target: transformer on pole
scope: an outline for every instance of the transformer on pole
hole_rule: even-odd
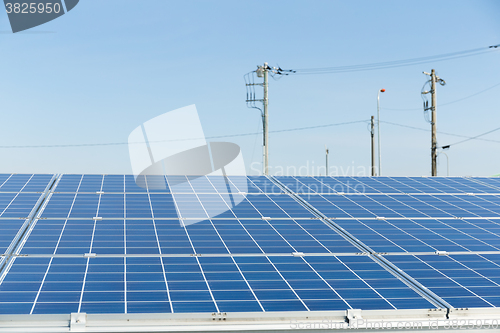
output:
[[[428,101],[424,102],[424,112],[430,110],[431,112],[431,121],[430,119],[431,127],[431,176],[437,176],[437,141],[436,134],[437,112],[436,82],[437,84],[438,82],[443,86],[447,83],[442,79],[437,76],[434,69],[432,69],[431,73],[423,72],[426,75],[431,76],[429,81],[431,84],[431,91],[422,91],[422,95],[426,94],[431,93],[431,107],[428,107]]]
[[[289,70],[284,70],[278,67],[270,67],[266,61],[263,66],[257,66],[257,70],[250,72],[245,75],[245,79],[247,90],[247,95],[246,102],[248,107],[260,110],[263,124],[263,175],[269,175],[269,143],[268,108],[268,84],[269,74],[274,77],[276,75],[287,75],[295,71]],[[263,97],[260,99],[256,97],[255,86],[263,86]],[[259,78],[263,78],[263,83],[255,83],[254,74]],[[257,106],[255,102],[262,102],[262,108]]]

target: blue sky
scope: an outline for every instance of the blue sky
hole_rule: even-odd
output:
[[[71,12],[51,22],[22,33],[12,34],[5,11],[0,14],[0,111],[0,146],[46,145],[126,142],[131,131],[140,124],[165,112],[195,103],[207,137],[261,131],[259,111],[246,108],[243,75],[265,62],[288,69],[353,65],[430,56],[500,44],[500,2],[496,1],[252,1],[82,0]],[[474,137],[500,126],[498,107],[499,86],[460,102],[439,106],[468,96],[500,83],[500,50],[481,55],[446,61],[380,70],[336,74],[291,76],[270,82],[270,131],[370,119],[376,112],[377,90],[384,87],[387,91],[381,96],[381,120],[429,129],[423,115],[420,91],[427,78],[422,72],[435,68],[448,85],[438,88],[438,131]],[[317,174],[324,163],[324,145],[330,147],[330,165],[341,174],[363,174],[370,164],[370,136],[365,123],[270,134],[270,163],[275,173],[287,168]],[[131,173],[127,145],[59,148],[1,148],[0,173]],[[384,175],[403,176],[430,175],[430,133],[382,123],[382,163]],[[451,176],[488,176],[500,173],[500,142],[472,140],[452,147],[448,152]],[[248,170],[258,169],[261,161],[261,135],[225,138],[241,146]],[[438,145],[454,144],[462,139],[438,133]],[[439,175],[446,175],[446,158],[440,156]],[[500,141],[500,130],[482,138]]]

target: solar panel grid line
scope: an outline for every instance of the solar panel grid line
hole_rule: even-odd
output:
[[[182,214],[180,212],[177,202],[176,198],[174,196],[172,197],[174,205],[176,209],[180,222],[181,223],[184,225]],[[167,178],[165,178],[167,185],[170,189],[170,185]],[[192,247],[192,242],[191,245]],[[193,248],[194,250],[194,247]]]
[[[401,183],[416,189],[421,193],[423,194],[430,193],[437,194],[441,193],[445,193],[445,192],[441,190],[419,181],[415,178],[405,177],[398,177],[397,181]],[[391,177],[389,178],[393,179],[396,177]]]
[[[32,315],[36,305],[46,278],[52,264],[53,258],[54,257],[51,257],[43,278],[40,285],[32,305],[30,312]],[[54,249],[53,254],[55,254],[56,253],[62,238],[66,225],[67,221],[65,221],[65,222],[59,236],[58,240]],[[73,207],[74,203],[75,203],[77,194],[75,193],[72,204],[68,213],[67,216],[69,216]],[[78,187],[80,186],[83,179],[83,175],[82,175],[79,182]]]
[[[402,204],[410,209],[414,210],[427,217],[432,218],[432,215],[430,215],[416,208],[411,206],[407,203],[398,199],[397,199],[392,196],[390,196],[390,198]],[[419,199],[411,195],[408,195],[404,197],[406,197],[420,202],[426,206],[429,206],[446,214],[450,216],[452,216],[451,215],[442,210],[435,207],[431,205],[426,202]]]
[[[218,312],[220,312],[219,309],[218,305],[215,299],[202,267],[197,257],[195,257],[197,263],[204,280],[205,283],[209,292],[211,298],[214,304],[217,311]],[[192,248],[194,254],[195,253],[196,255],[196,250],[194,246],[190,236],[184,224],[184,230],[187,236]],[[167,178],[165,178],[166,181],[168,186],[170,187],[170,185]],[[181,218],[181,214],[179,210],[178,213],[180,218]],[[175,198],[172,199],[175,201]],[[187,176],[186,179],[187,181]]]
[[[430,302],[438,308],[453,308],[452,306],[438,295],[430,290],[417,280],[412,277],[403,270],[402,270],[382,255],[375,254],[371,256],[375,261],[388,270],[395,273],[401,280],[413,290]]]
[[[459,197],[468,197],[472,196],[479,197],[497,197],[500,193],[493,192],[491,193],[445,193],[443,192],[439,193],[409,192],[388,193],[384,193],[378,192],[379,193],[368,192],[364,193],[358,192],[353,193],[333,192],[296,192],[297,195],[306,194],[309,196],[322,195],[335,195],[356,197],[357,196],[371,196],[375,197],[380,196],[388,196],[388,195],[396,197],[399,196],[405,196],[409,195],[416,196],[427,196],[431,195],[436,197],[443,196],[447,196],[451,195]],[[277,194],[284,194],[282,193],[274,193]]]
[[[499,287],[500,287],[500,283],[495,281],[488,277],[473,269],[469,267],[465,264],[461,262],[450,256],[450,257],[452,260],[468,269],[473,271],[477,274],[494,284]],[[479,255],[479,257],[480,257],[486,260],[496,266],[500,268],[500,265],[490,260],[489,259]],[[496,254],[500,254],[500,253],[496,253]]]
[[[372,187],[366,184],[365,184],[357,179],[350,177],[340,177],[336,180],[346,188],[346,190],[339,191],[349,194],[364,193],[365,193],[367,188],[371,189],[372,193],[377,193],[381,192]],[[361,186],[361,190],[357,190],[358,186]],[[350,185],[352,181],[353,185]],[[352,189],[352,192],[349,190]]]
[[[261,302],[255,293],[254,289],[252,287],[243,273],[241,269],[236,261],[232,255],[230,250],[226,244],[223,238],[213,223],[211,219],[210,222],[216,233],[226,249],[231,259],[250,291],[254,298],[257,302],[262,311],[265,312],[265,309]],[[236,219],[236,216],[229,205],[217,189],[213,184],[211,180],[207,177],[208,180],[220,197],[223,202],[225,203],[228,208],[233,214]],[[239,221],[238,222],[243,226]],[[200,200],[200,204],[202,204],[201,202]]]
[[[469,292],[482,300],[487,303],[491,306],[494,307],[494,305],[485,299],[483,298],[485,297],[480,296],[465,286],[458,282],[453,278],[448,276],[443,272],[442,271],[437,269],[428,263],[422,260],[418,257],[416,257],[417,259],[434,270],[435,271],[449,279],[461,287]],[[454,308],[451,304],[447,307],[450,308]],[[483,277],[485,277],[476,272],[475,273],[480,275]],[[466,269],[469,269],[466,265],[462,265],[468,268]]]
[[[34,219],[40,210],[47,204],[48,200],[46,200],[53,186],[57,179],[57,177],[53,176],[50,181],[47,185],[44,191],[37,200],[28,216],[20,227],[18,231],[7,248],[5,252],[5,256],[2,257],[0,261],[0,283],[2,282],[5,276],[13,262],[12,254],[18,253],[18,248],[23,246],[25,240],[29,235],[29,231],[33,224],[35,224]],[[20,193],[25,186],[29,182],[26,182],[19,192]],[[6,181],[11,178],[9,176]],[[30,179],[34,176],[32,175]]]
[[[300,202],[303,206],[310,209],[310,210],[313,209],[313,207],[306,203],[308,202],[304,201],[303,201],[301,197],[295,194],[295,192],[290,189],[289,189],[284,185],[285,187],[289,194],[290,194],[295,198],[300,198],[301,201]],[[351,215],[336,205],[325,199],[323,195],[318,195],[326,201],[330,202],[330,204],[347,215],[351,217],[353,216]],[[320,216],[323,218],[329,218],[325,215],[321,214],[317,215]],[[318,212],[320,211],[315,208],[314,209],[314,211]],[[305,185],[305,184],[298,180],[296,181],[300,182],[300,183]],[[279,183],[279,180],[275,180],[278,181]]]
[[[378,217],[329,217],[327,218],[334,221],[339,219],[344,220],[400,220],[426,220],[434,218],[429,216],[427,217],[382,217],[384,218]],[[478,217],[480,216],[472,217],[440,217],[436,217],[442,220],[462,220],[466,219],[471,220],[480,220],[487,219],[493,221],[500,220],[500,217]]]
[[[309,309],[305,302],[301,298],[279,271],[271,260],[266,256],[269,262],[276,270],[289,287],[293,291],[295,295],[309,312]],[[250,289],[253,295],[257,300],[263,311],[265,311],[259,299],[255,294],[253,290],[239,267],[233,257],[232,258],[238,269],[238,270],[243,277],[245,281]],[[267,222],[284,241],[295,251],[297,250],[286,240],[286,238],[281,235],[269,222]],[[328,284],[327,285],[345,302],[341,296]],[[320,274],[314,270],[315,273],[324,281]],[[218,234],[222,241],[225,242],[219,234]],[[226,205],[230,208],[227,202],[226,201]],[[221,199],[225,201],[221,195]],[[277,206],[281,209],[281,208],[278,204]],[[308,264],[311,268],[313,267]],[[348,303],[346,304],[350,307]],[[214,227],[216,230],[215,226]]]
[[[374,202],[379,205],[381,205],[387,209],[400,216],[403,217],[401,214],[375,200],[368,196],[364,194],[359,197],[361,198],[364,196]],[[361,205],[357,202],[351,199],[352,198],[358,198],[346,195],[345,198],[350,201],[352,202],[364,210],[367,211],[371,212],[363,206]],[[326,196],[321,195],[322,198],[327,201],[334,205],[338,208],[341,208],[330,201],[332,200],[327,199]],[[341,211],[343,211],[347,214],[353,217],[350,213],[344,210]],[[358,217],[360,216],[356,216],[354,217]]]
[[[334,288],[333,288],[331,284],[327,282],[316,269],[303,257],[301,257],[304,263],[305,262],[318,276],[340,299],[351,309],[353,309],[353,308],[349,303],[349,302],[345,300],[339,292]],[[343,263],[342,261],[337,258],[337,260],[338,260]],[[348,267],[344,264],[344,266]]]
[[[9,174],[9,176],[4,180],[0,186],[0,191],[2,188],[13,175],[14,174]]]
[[[261,310],[264,312],[266,311],[260,300],[257,296],[254,290],[243,273],[240,267],[232,255],[231,259],[250,291],[252,295],[257,302]],[[211,180],[207,177],[207,179],[221,199],[225,204],[228,209],[232,213],[234,217],[238,220],[236,214],[232,211],[231,207],[218,190],[214,185]],[[213,223],[211,219],[208,219],[228,253],[231,254],[231,252],[223,238],[220,234],[216,227]],[[245,230],[256,244],[262,250],[255,240],[250,234],[246,228],[244,228]],[[203,207],[203,204],[200,199],[200,203]],[[230,183],[236,187],[234,183],[232,182]],[[238,221],[242,227],[243,226],[240,221]],[[214,297],[215,304],[216,302]]]
[[[481,182],[477,182],[474,178],[454,177],[448,177],[446,178],[440,178],[441,180],[460,184],[464,186],[466,186],[475,190],[475,191],[471,192],[463,190],[465,191],[463,192],[471,193],[475,193],[482,194],[499,192],[499,190],[493,187],[487,185]]]
[[[271,265],[288,287],[302,304],[307,311],[310,311],[309,307],[306,304],[302,298],[298,295],[296,290],[291,286],[289,282],[283,275],[273,262],[266,255],[266,258]]]
[[[323,179],[322,178],[320,182],[316,178],[312,178],[308,179],[310,181],[307,185],[304,181],[304,177],[303,177],[299,180],[296,176],[292,176],[292,178],[296,181],[297,185],[299,183],[304,184],[301,186],[305,186],[310,190],[307,192],[311,193],[311,189],[314,192],[318,192],[311,188],[312,184],[317,186],[318,181],[321,185],[321,190],[323,190],[323,187],[327,187],[329,190],[327,193],[330,193],[330,190],[334,191],[333,193],[346,192],[344,188],[345,186],[347,190],[349,193],[351,189],[353,193],[359,193],[356,189],[344,184],[341,182],[333,178],[330,178],[336,182],[332,188],[332,185],[327,183],[323,183]],[[338,191],[336,188],[337,185],[340,185],[340,190],[342,191]],[[304,191],[297,191],[300,189],[298,188],[294,191],[295,193],[302,192]],[[284,185],[288,187],[286,183]]]
[[[445,204],[448,206],[453,206],[459,210],[468,213],[475,215],[475,217],[480,217],[479,215],[471,212],[465,211],[465,210],[450,202],[442,200],[443,199],[436,196],[434,196],[430,195],[430,198],[436,199],[439,201],[434,201],[432,204],[428,202],[426,202],[420,199],[416,199],[432,207],[450,215],[460,218],[465,217],[462,215],[454,215],[438,206],[442,206],[441,203]],[[410,196],[414,199],[416,197]]]
[[[20,191],[15,194],[15,195],[9,203],[0,213],[0,217],[2,217],[2,216],[9,207],[11,206],[14,201],[20,194],[22,190],[27,184],[27,181],[23,186]],[[34,176],[32,175],[31,175],[30,179]]]
[[[366,196],[366,198],[375,203],[383,207],[387,210],[401,217],[403,217],[405,216],[384,204],[375,200],[370,197]],[[346,199],[352,202],[358,206],[360,207],[364,207],[362,205],[357,202],[356,202],[349,197],[346,197]],[[367,210],[371,212],[371,211],[365,208]],[[373,212],[372,213],[375,215]],[[386,215],[385,213],[384,215]]]
[[[78,312],[80,312],[82,307],[82,303],[86,285],[88,270],[90,262],[90,258],[87,258],[87,260],[83,279],[82,288],[81,286],[80,296],[78,304]],[[93,245],[97,222],[97,219],[94,219],[94,221],[91,238],[90,242],[89,253],[92,253]],[[95,216],[97,217],[99,216],[99,212],[102,195],[103,194],[99,194],[99,199],[97,205],[96,213]],[[101,185],[99,191],[102,191],[102,189],[104,182],[104,177],[102,177]]]
[[[461,233],[478,241],[494,248],[500,251],[500,246],[495,246],[488,243],[463,231],[448,224],[438,220],[441,223]],[[500,235],[498,235],[486,229],[478,227],[481,229],[496,236],[499,236],[499,241],[500,239]],[[465,220],[462,220],[465,222],[475,226],[475,225]]]
[[[463,248],[467,250],[468,249],[464,247],[450,239],[443,236],[433,230],[422,225],[416,222],[413,222],[412,220],[412,222],[421,227],[435,234],[436,235],[441,237],[457,245],[458,246]],[[440,250],[438,249],[422,240],[419,240],[422,242],[428,246],[429,246],[432,248],[436,249],[436,251]],[[437,219],[436,221],[438,221]]]
[[[390,209],[390,208],[384,205],[386,208]],[[409,219],[409,221],[412,221],[412,219]],[[395,244],[396,245],[399,247],[399,245]],[[359,220],[357,221],[361,223]],[[379,234],[381,233],[376,232]],[[393,243],[395,242],[390,241]],[[384,237],[384,238],[388,239],[385,237]],[[366,227],[366,224],[365,225]]]
[[[499,191],[500,193],[500,182],[498,181],[494,178],[489,178],[488,181],[492,182],[490,183],[489,183],[480,179],[485,179],[483,178],[479,179],[472,179],[472,181],[477,182],[494,189]]]
[[[274,181],[286,192],[290,194],[292,198],[324,222],[333,227],[336,232],[343,237],[362,252],[369,253],[373,252],[370,248],[358,241],[350,234],[344,229],[340,226],[335,223],[326,216],[319,210],[313,206],[309,204],[299,196],[282,184],[272,176],[269,176],[270,179]]]
[[[432,188],[437,188],[438,184],[440,190],[445,193],[458,193],[462,191],[457,190],[457,189],[450,186],[436,181],[430,177],[429,178],[425,178],[416,180],[418,182],[424,184],[430,184],[429,186]],[[431,186],[431,185],[435,185],[436,186]]]
[[[355,216],[354,216],[343,208],[338,205],[334,203],[325,196],[327,195],[320,194],[319,197],[321,197],[324,201],[328,203],[339,211],[343,212],[345,214],[350,217],[355,218]],[[371,212],[367,209],[363,207],[360,206],[352,200],[350,199],[346,196],[344,196],[344,198],[360,208],[359,212],[360,211],[364,211],[365,214],[368,213],[373,216],[374,219],[377,216]]]
[[[163,277],[166,289],[168,300],[168,301],[170,308],[170,312],[173,313],[174,311],[171,298],[170,291],[168,283],[165,269],[164,262],[162,257],[160,257],[160,262],[161,264]],[[160,254],[162,254],[162,250],[160,244],[157,230],[154,218],[155,218],[154,212],[152,204],[150,194],[148,189],[148,194],[149,204],[151,212],[153,219],[152,221],[159,253]],[[127,293],[126,289],[125,291],[125,295]],[[126,300],[124,304],[127,304]]]
[[[372,189],[376,192],[380,192],[388,194],[393,193],[401,193],[402,191],[396,188],[395,187],[382,182],[376,177],[367,177],[356,179],[350,176],[351,180],[355,180],[361,184],[363,188],[368,187]],[[383,191],[376,188],[370,185],[367,185],[370,183],[374,185],[376,184],[380,184],[381,186],[392,190],[394,192]],[[363,193],[367,192],[364,189]]]
[[[446,192],[441,189],[434,187],[430,186],[428,182],[419,181],[423,178],[401,177],[387,177],[394,180],[397,182],[416,190],[416,193],[407,192],[403,194],[416,194],[414,195],[423,194],[432,194],[436,195],[445,194]],[[454,192],[459,193],[461,192],[455,190]]]
[[[331,220],[327,218],[319,211],[316,208],[305,201],[301,201],[306,205],[310,207],[312,211],[317,211],[318,216],[323,217],[323,220],[330,222],[343,237],[354,245],[362,250],[369,253],[371,258],[390,273],[401,280],[409,287],[434,305],[441,308],[447,307],[448,303],[433,293],[427,293],[426,288],[417,281],[406,274],[405,274],[394,265],[386,260],[382,260],[380,256],[376,255],[373,250],[354,236]],[[272,176],[268,176],[271,180],[277,182],[278,186],[282,187],[287,192],[291,193],[297,201],[302,200],[302,198],[291,191],[290,191],[276,179]]]
[[[282,212],[286,214],[289,218],[280,218],[278,217],[271,220],[265,221],[266,225],[268,225],[278,235],[292,248],[290,249],[296,250],[292,243],[287,240],[288,236],[281,233],[279,227],[278,229],[279,224],[275,227],[273,226],[271,221],[280,220],[285,221],[289,220],[297,225],[305,232],[314,238],[313,234],[309,233],[303,223],[299,221],[307,221],[307,219],[301,219],[291,218],[291,213],[289,214],[290,209],[294,209],[287,206],[282,206],[285,201],[278,198],[281,196],[275,196],[270,193],[263,194],[263,191],[259,189],[261,194],[267,198],[264,205],[263,204],[263,209],[269,209],[265,207],[268,207],[272,203],[274,208],[276,205],[277,210]],[[139,257],[137,258],[148,257],[152,258],[156,256],[159,261],[159,258],[168,258],[172,255],[164,255],[159,244],[160,242],[158,236],[158,232],[156,228],[156,221],[162,219],[156,217],[153,207],[152,197],[156,193],[147,191],[147,196],[149,203],[148,202],[149,207],[148,208],[151,212],[151,217],[145,219],[143,218],[130,218],[131,221],[143,220],[147,220],[153,225],[153,229],[155,229],[156,245],[158,249],[159,254],[156,255],[152,254],[142,256],[138,254],[136,255],[130,254],[130,258]],[[201,262],[201,258],[208,255],[210,257],[224,256],[228,256],[231,258],[233,263],[238,269],[239,274],[245,279],[244,275],[242,271],[237,263],[234,259],[239,257],[243,257],[246,255],[240,253],[230,254],[232,253],[222,254],[208,253],[202,252],[200,258],[196,257],[197,264],[201,269],[204,264]],[[129,257],[127,256],[126,243],[127,239],[126,230],[127,220],[128,220],[126,215],[124,215],[123,218],[123,235],[125,247],[124,250],[123,255],[117,254],[114,255],[110,254],[106,256],[110,257],[116,256],[118,258],[123,257],[124,263],[124,271],[123,269],[124,280],[127,281],[127,270],[126,272],[127,263],[126,261]],[[229,247],[225,243],[223,235],[219,233],[218,228],[210,218],[207,222],[210,223],[214,231],[217,235],[223,244],[227,251],[229,251]],[[234,216],[234,218],[227,218],[228,222],[233,220],[238,223],[243,227],[242,221],[246,220],[250,221],[255,218],[237,218],[232,209],[229,209]],[[257,206],[251,204],[254,208],[259,214],[260,216],[264,216],[260,211],[260,207],[263,201],[257,197],[254,199],[259,199],[255,202]],[[124,214],[126,213],[127,201],[126,196],[126,192],[122,192],[123,195],[120,200],[123,200],[123,204]],[[226,206],[228,203],[221,194],[223,192],[219,192],[216,187],[212,184],[221,200]],[[97,232],[96,231],[96,226],[105,224],[104,221],[102,222],[93,221],[93,227],[94,225],[93,233]],[[56,218],[65,221],[65,223],[71,221],[81,219],[76,217],[72,218],[70,217],[65,219],[61,218]],[[471,221],[477,221],[478,225],[483,226],[479,220],[482,218],[478,215],[479,216],[470,218]],[[474,205],[478,207],[482,207],[480,202],[476,201],[468,200],[471,202],[470,205]],[[251,254],[245,256],[248,257],[265,256],[265,252],[260,254]],[[127,291],[126,287],[127,283],[126,282],[124,287],[125,291],[125,295],[122,296],[125,297],[125,307],[128,302],[126,296],[127,298]],[[445,221],[450,221],[451,224],[453,220],[458,220],[454,217],[448,217],[442,219]],[[323,256],[333,256],[332,253],[318,253],[314,255]],[[203,202],[204,201],[201,197],[197,196],[197,199],[202,207],[204,207]],[[90,179],[92,180],[88,183],[88,187],[95,186],[95,180]],[[374,218],[368,219],[370,218],[361,218],[357,220],[367,220],[366,224],[375,219]],[[310,255],[315,253],[306,253],[304,257],[298,259],[303,261]],[[245,228],[247,234],[250,236],[256,229],[246,230]],[[398,219],[413,220],[425,220],[425,218],[416,218],[414,219],[400,218]],[[291,254],[275,254],[279,257],[291,256]],[[439,225],[433,234],[437,234],[441,233]],[[297,202],[291,194],[284,194],[283,197],[289,197],[293,199]],[[212,293],[214,304],[217,304],[218,299]],[[96,207],[100,208],[103,201],[98,201]],[[104,218],[105,221],[110,221],[117,218]],[[195,251],[195,246],[194,242],[190,242],[191,246]],[[68,255],[68,258],[72,257],[77,258],[77,254],[73,255]],[[53,255],[49,258],[54,258],[59,258],[59,255]],[[252,238],[253,242],[258,246],[258,241]],[[350,254],[340,253],[339,252],[338,256],[347,255],[347,256]],[[194,191],[193,192],[200,196],[202,192]],[[456,230],[457,232],[466,235],[462,230]],[[100,178],[102,183],[106,178],[106,176]],[[396,220],[399,218],[386,218],[389,220]],[[264,188],[264,184],[262,181],[259,186]],[[99,195],[100,198],[105,197],[104,193]],[[498,205],[493,199],[491,204]],[[92,246],[94,243],[94,237],[91,238]],[[316,240],[320,244],[329,251],[321,242]],[[317,220],[326,223],[318,217],[316,217]],[[211,286],[207,284],[208,280],[205,278],[205,283],[209,287]],[[449,223],[443,223],[439,222],[442,224],[448,226]],[[254,296],[258,302],[259,300],[255,294],[254,295]],[[431,202],[438,202],[437,198]],[[470,225],[473,225],[469,221],[465,221]],[[91,261],[94,259],[88,259],[87,257],[86,261]],[[261,303],[261,310],[265,310]],[[440,210],[442,206],[437,204],[437,205]],[[454,200],[455,205],[458,205],[456,200]],[[85,202],[81,202],[78,204],[85,204]],[[492,218],[492,220],[496,220],[499,218]],[[454,230],[460,227],[454,228],[449,228]],[[164,279],[166,283],[166,277],[164,274]],[[471,235],[474,236],[478,234],[474,233]],[[247,280],[247,286],[251,287],[250,286]],[[441,195],[450,195],[445,193],[444,193]],[[457,253],[466,253],[464,252],[454,252]],[[321,280],[321,275],[318,274],[318,278],[319,276]],[[487,206],[491,209],[495,209],[489,206]],[[174,218],[170,218],[170,220],[175,220]],[[266,184],[266,188],[270,188]],[[397,195],[405,195],[401,193]],[[165,267],[163,267],[163,271],[165,271]],[[253,289],[249,287],[249,289],[253,291]],[[306,300],[304,304],[308,304]],[[354,203],[353,200],[348,200],[350,201]],[[187,257],[191,255],[186,254]],[[422,222],[427,226],[429,225]],[[113,186],[117,186],[110,183]],[[257,185],[256,188],[260,188]],[[402,189],[399,186],[398,189]],[[78,193],[84,193],[83,191]],[[384,195],[383,193],[378,195]],[[251,197],[250,200],[254,200]],[[369,200],[373,200],[371,197]],[[72,204],[75,204],[74,200]],[[358,207],[360,202],[358,201]],[[312,211],[309,208],[308,211]],[[163,220],[167,220],[165,217]],[[226,219],[225,217],[220,219]],[[254,225],[251,222],[250,225]],[[492,253],[498,253],[497,251]],[[206,192],[209,193],[214,193],[212,192]],[[110,194],[109,192],[105,195]],[[381,204],[385,206],[382,202]],[[308,207],[303,207],[306,209]],[[334,221],[333,219],[329,221]],[[467,228],[463,230],[468,230]],[[61,232],[60,236],[63,234]],[[428,252],[424,254],[429,254]],[[81,307],[82,302],[80,302]],[[171,308],[172,312],[174,310]],[[100,257],[100,254],[97,255]],[[103,257],[106,257],[104,254]],[[101,189],[103,188],[101,185]],[[477,251],[474,253],[478,253]],[[211,200],[210,198],[207,199]],[[299,205],[303,206],[302,204]],[[93,249],[93,247],[90,248]],[[90,193],[92,192],[87,192]],[[372,206],[367,206],[370,207]],[[450,238],[453,239],[455,238]],[[80,257],[81,259],[81,254]],[[277,269],[279,268],[274,268]],[[397,307],[399,306],[394,306]],[[126,307],[125,310],[126,312]]]
[[[462,186],[466,186],[466,187],[471,189],[474,191],[467,191],[465,192],[472,193],[477,193],[478,191],[481,193],[485,193],[485,189],[481,190],[481,188],[487,187],[482,184],[476,183],[469,179],[467,179],[467,184],[462,180],[466,180],[463,178],[461,178],[461,182],[456,179],[452,177],[447,177],[446,180],[450,182],[452,182],[458,184]],[[471,185],[475,185],[474,187]]]
[[[37,303],[39,297],[46,279],[48,273],[52,264],[53,258],[50,258],[47,268],[41,281],[41,283],[37,292],[35,298],[31,307],[30,313],[29,313],[30,315],[34,313],[33,312]]]
[[[327,246],[326,246],[315,237],[309,232],[301,225],[294,220],[286,211],[271,198],[266,194],[267,197],[280,208],[283,212],[287,214],[289,218],[293,220],[295,223],[297,225],[306,233],[319,244],[327,251],[331,253]],[[286,242],[294,251],[295,252],[300,252],[291,244],[288,241],[272,224],[267,221],[267,223],[282,239],[286,241]]]
[[[354,271],[347,265],[341,260],[337,258],[348,270],[356,276],[362,281],[372,290],[384,300],[388,303],[395,309],[397,308],[388,300],[382,295],[374,288],[362,278]],[[374,257],[370,255],[368,256],[372,259],[374,259]],[[374,261],[378,264],[379,264],[375,259]]]
[[[127,268],[126,270],[127,264],[127,239],[126,218],[127,218],[126,214],[127,210],[126,193],[126,177],[127,176],[123,175],[123,194],[124,192],[123,201],[124,218],[123,221],[123,242],[124,246],[123,267],[123,273],[124,305],[124,313],[127,314],[128,312],[128,305],[127,307],[128,302],[127,293],[128,293],[127,286]]]
[[[493,198],[497,198],[500,196],[496,195],[485,196],[481,195],[481,196],[478,195],[473,197],[474,199],[478,199],[482,200],[486,202],[491,206],[492,205],[494,205],[494,208],[500,207],[500,202],[495,202],[490,200]],[[498,216],[498,213],[497,214]]]
[[[228,209],[233,215],[236,220],[243,229],[252,240],[264,255],[265,252],[251,234],[248,230],[241,222],[229,205],[220,193],[217,191],[221,199],[226,205]],[[232,255],[232,253],[226,244],[226,243],[215,226],[214,226],[212,221],[210,220],[211,223],[214,228],[214,229],[226,248],[227,252]]]
[[[476,252],[478,250],[471,249],[466,247],[450,238],[443,235],[443,234],[425,226],[417,222],[417,219],[407,219],[407,221],[440,237],[454,244],[463,248],[468,251]],[[414,239],[437,251],[440,250],[445,250],[449,251],[449,249],[438,248],[435,246],[426,242],[425,239],[419,238],[415,236],[408,231],[402,228],[397,225],[390,222],[390,220],[383,221],[377,221],[377,223],[385,223],[390,226],[403,232]],[[435,225],[439,228],[440,225],[444,225],[451,230],[455,230],[463,235],[475,240],[488,246],[493,248],[497,248],[495,246],[469,234],[442,221],[442,219],[431,220],[436,221]],[[379,231],[373,228],[368,224],[362,222],[362,220],[358,220],[359,224],[360,223],[377,234],[381,237],[386,239],[402,249],[407,252],[416,252],[408,250],[403,244],[403,247],[394,242],[394,240],[387,237]],[[500,235],[494,233],[483,228],[480,228],[491,234],[500,238]],[[472,226],[477,227],[474,224],[465,220],[460,220]],[[342,226],[344,220],[336,220]],[[430,221],[426,219],[420,221]],[[446,220],[449,221],[457,221],[456,220]],[[378,251],[381,252],[388,252],[386,251]],[[400,220],[394,220],[397,222]],[[366,222],[370,222],[369,220]]]
[[[293,252],[298,252],[296,248],[291,244],[290,243],[281,233],[277,230],[276,229],[267,219],[266,221],[267,223],[280,237],[292,248]],[[254,205],[250,202],[250,203],[258,212],[258,208],[257,210]],[[327,247],[322,246],[329,252],[330,252]],[[262,216],[263,217],[262,213],[259,212]],[[281,210],[281,207],[280,208]]]
[[[374,232],[383,238],[392,243],[396,246],[400,248],[405,252],[409,252],[402,247],[393,241],[382,234],[366,224],[361,222],[359,219],[358,221],[366,227]],[[409,234],[403,230],[393,225],[396,228],[404,232],[413,237],[413,236]],[[415,236],[414,238],[418,240]],[[390,224],[389,221],[388,223]],[[425,245],[425,242],[424,243]]]
[[[469,200],[465,200],[464,198],[470,198],[469,197],[462,197],[454,195],[451,196],[454,198],[456,198],[462,201],[468,205],[471,206],[471,205],[474,206],[478,207],[479,209],[488,211],[494,215],[499,216],[498,212],[496,212],[488,208],[483,207],[478,204],[473,202]],[[451,204],[458,208],[465,209],[460,207],[455,204]],[[479,196],[475,196],[472,198],[477,198],[481,199],[481,197]],[[473,213],[476,215],[480,217],[484,217],[484,215],[480,215]],[[445,201],[440,198],[438,198],[439,200],[443,201]],[[495,203],[493,204],[497,205],[499,208],[500,206]],[[448,200],[447,203],[449,203]]]
[[[436,185],[439,185],[439,188],[442,192],[447,193],[458,193],[462,192],[458,190],[449,186],[438,182],[433,180],[432,177],[422,177],[424,178],[415,179],[415,181],[419,182],[419,183],[427,185],[432,188],[437,188]],[[430,186],[433,185],[435,186]]]
[[[353,193],[366,193],[367,189],[372,192],[376,193],[380,193],[380,191],[376,189],[371,186],[366,184],[355,178],[353,178],[349,176],[343,176],[345,177],[341,177],[337,178],[338,181],[346,187],[347,191],[343,191],[341,192],[348,193],[352,193],[348,190],[350,189],[354,189]],[[360,186],[362,190],[357,190],[358,186]]]

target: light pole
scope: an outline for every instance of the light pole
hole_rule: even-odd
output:
[[[447,175],[449,178],[449,158],[447,154],[444,152],[442,151],[438,153],[438,155],[443,154],[446,156],[447,162]]]
[[[383,92],[381,93],[385,92],[385,89],[381,89],[378,91],[377,100],[377,126],[378,146],[378,175],[381,176],[381,147],[380,128],[380,93]]]

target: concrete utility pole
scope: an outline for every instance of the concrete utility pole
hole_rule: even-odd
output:
[[[269,67],[266,61],[263,66],[257,66],[257,70],[245,74],[245,81],[247,89],[247,95],[246,102],[248,107],[260,110],[263,124],[263,175],[269,175],[269,139],[268,132],[269,134],[268,117],[268,78],[270,72],[273,77],[277,75],[279,76],[288,75],[296,72],[292,70],[284,70],[279,67]],[[255,86],[263,86],[263,98],[261,99],[257,98],[255,90]],[[253,75],[256,74],[258,78],[263,78],[263,83],[255,83]],[[263,107],[259,107],[254,103],[262,101]]]
[[[437,104],[436,87],[436,83],[439,82],[443,86],[447,83],[437,76],[434,69],[432,69],[430,74],[426,72],[423,74],[429,75],[431,84],[431,109],[430,107],[431,113],[431,176],[437,176],[437,140],[436,135],[437,113]],[[425,91],[421,94],[426,94],[430,92]]]
[[[268,71],[269,67],[267,62],[263,65],[264,85],[264,93],[263,100],[264,98],[263,105],[264,109],[263,113],[264,141],[263,153],[264,155],[264,175],[268,175],[269,157],[268,151],[269,147],[268,134]]]
[[[436,78],[435,71],[436,70],[432,69],[431,74],[431,92],[432,96],[431,123],[432,130],[431,131],[431,157],[432,161],[431,166],[431,170],[432,176],[437,176],[437,147],[436,130],[437,112],[436,105],[437,107],[436,92]]]
[[[258,66],[258,69],[256,71],[257,77],[263,78],[263,84],[255,83],[248,83],[245,85],[249,86],[262,85],[264,90],[263,95],[263,100],[255,99],[255,96],[253,95],[249,98],[247,94],[247,103],[252,102],[261,101],[263,104],[262,116],[263,126],[263,174],[268,176],[269,166],[269,159],[268,150],[269,146],[268,142],[268,73],[271,68],[269,67],[267,62],[262,66]]]
[[[375,169],[375,148],[374,129],[374,116],[371,116],[371,125],[370,129],[371,139],[371,176],[376,176]]]

